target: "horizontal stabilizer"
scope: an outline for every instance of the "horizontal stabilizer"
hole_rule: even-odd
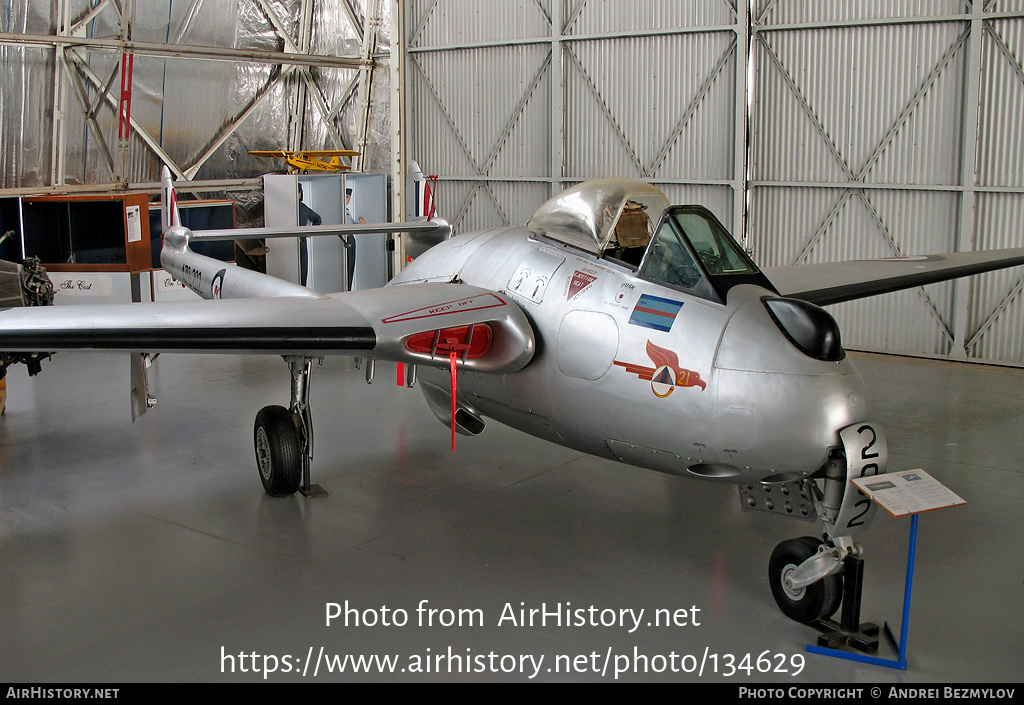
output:
[[[251,239],[337,235],[388,233],[441,233],[450,232],[450,225],[441,218],[430,221],[426,220],[394,223],[304,226],[298,226],[290,228],[247,228],[191,231],[189,241],[196,242],[220,240]]]

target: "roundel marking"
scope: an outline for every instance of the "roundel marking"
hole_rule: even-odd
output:
[[[222,295],[224,279],[226,274],[226,269],[222,269],[213,277],[211,285],[212,299],[221,299]]]

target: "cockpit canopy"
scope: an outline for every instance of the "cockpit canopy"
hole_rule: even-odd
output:
[[[657,188],[642,181],[625,178],[607,178],[583,182],[551,198],[536,211],[527,226],[533,232],[634,269],[638,277],[724,304],[729,289],[740,284],[753,284],[774,292],[774,287],[711,212],[702,206],[670,206],[664,194]]]
[[[587,181],[560,193],[547,201],[534,214],[526,226],[533,232],[598,255],[610,248],[646,248],[663,211],[669,206],[667,198],[659,189],[642,181],[625,178],[605,178]]]

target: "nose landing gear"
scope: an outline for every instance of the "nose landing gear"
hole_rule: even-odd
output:
[[[770,588],[777,604],[786,616],[796,621],[814,626],[822,632],[818,644],[834,647],[846,643],[865,652],[877,651],[877,624],[859,624],[864,561],[859,557],[861,550],[852,537],[866,529],[874,512],[873,503],[851,483],[853,479],[884,473],[887,463],[887,451],[884,434],[875,424],[863,422],[839,430],[842,449],[835,449],[817,476],[825,481],[821,489],[812,478],[804,480],[804,494],[813,498],[816,511],[825,528],[825,540],[804,537],[783,541],[773,551],[769,564]],[[842,604],[841,623],[829,619]]]
[[[842,561],[842,567],[811,584],[801,585],[799,568],[818,556],[828,556],[833,550],[828,543],[812,537],[802,537],[781,542],[772,554],[769,566],[769,577],[771,589],[777,604],[786,616],[796,621],[813,626],[820,632],[817,641],[819,646],[835,649],[847,645],[866,653],[875,653],[878,648],[879,627],[872,622],[860,623],[861,596],[863,580],[863,559],[849,552]],[[840,622],[830,619],[842,604]]]
[[[799,566],[817,554],[825,542],[813,537],[802,537],[783,541],[773,551],[769,564],[769,578],[771,590],[777,604],[786,616],[796,621],[807,624],[831,617],[837,610],[843,597],[843,584],[838,574],[830,574],[811,584],[797,587],[793,585],[793,576]]]

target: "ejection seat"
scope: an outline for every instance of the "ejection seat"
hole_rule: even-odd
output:
[[[634,267],[638,267],[650,242],[653,232],[653,224],[647,213],[647,205],[633,200],[626,200],[615,226],[613,245],[605,251],[605,255],[612,257]]]

